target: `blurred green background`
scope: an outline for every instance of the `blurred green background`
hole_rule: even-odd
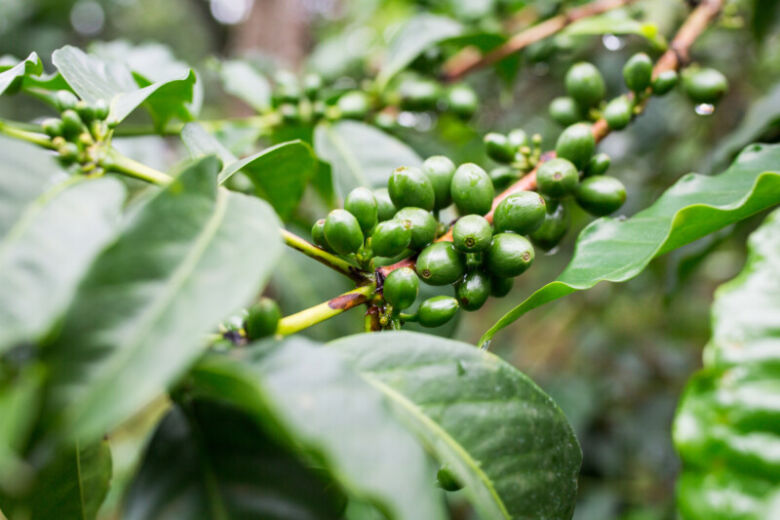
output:
[[[577,431],[584,453],[577,520],[674,518],[674,483],[679,467],[670,439],[670,426],[681,388],[700,363],[701,350],[709,337],[709,311],[714,288],[740,271],[745,255],[745,236],[762,221],[761,214],[653,262],[643,274],[625,285],[600,285],[532,312],[498,335],[490,348],[533,378],[559,402]],[[176,58],[198,69],[207,94],[202,116],[213,118],[249,114],[249,108],[223,92],[216,78],[214,60],[242,55],[260,64],[271,63],[294,70],[315,69],[331,79],[370,77],[382,57],[382,50],[406,17],[425,8],[482,29],[499,30],[530,9],[539,17],[562,7],[559,2],[496,0],[165,0],[1,0],[0,5],[0,53],[22,57],[35,49],[46,61],[53,50],[67,43],[84,47],[95,41],[126,40],[133,44],[156,42],[169,46]],[[612,173],[625,182],[630,196],[620,213],[630,215],[647,206],[665,189],[686,172],[718,173],[741,145],[754,139],[777,140],[780,135],[779,116],[758,118],[757,113],[780,113],[780,36],[775,16],[754,17],[756,9],[776,10],[774,1],[748,0],[730,3],[729,16],[695,45],[693,59],[722,70],[730,80],[730,93],[711,116],[699,116],[679,92],[651,102],[647,111],[629,130],[611,135],[599,147],[613,157]],[[472,161],[492,167],[481,148],[481,135],[490,130],[506,131],[518,127],[541,134],[550,149],[559,130],[547,117],[547,103],[563,93],[562,78],[570,63],[588,58],[604,72],[610,94],[621,92],[621,65],[635,51],[652,49],[640,36],[557,37],[526,53],[516,78],[507,81],[488,69],[467,78],[483,101],[479,115],[469,124],[426,116],[413,117],[395,133],[423,156],[444,152],[458,162]],[[574,225],[555,254],[538,255],[534,268],[519,279],[509,297],[490,301],[481,311],[462,315],[454,330],[439,331],[472,343],[503,313],[559,273],[570,259],[576,234],[589,219],[574,206]],[[289,313],[346,290],[344,282],[309,259],[290,253],[275,277],[271,291]],[[119,144],[156,167],[169,165],[183,157],[177,141],[154,137],[127,140]],[[633,9],[669,37],[687,12],[684,1],[644,0]],[[357,311],[310,330],[320,340],[360,330],[362,319]],[[1,98],[0,114],[20,119],[41,115],[42,106],[31,100]],[[309,197],[295,220],[303,228],[325,210]]]

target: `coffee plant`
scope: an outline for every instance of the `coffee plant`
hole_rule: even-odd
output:
[[[24,121],[0,120],[0,516],[10,520],[118,518],[139,519],[567,519],[573,517],[583,454],[573,428],[556,402],[513,365],[488,352],[495,334],[543,304],[606,281],[625,282],[639,275],[654,259],[763,212],[766,220],[749,238],[749,258],[742,273],[717,291],[703,367],[685,388],[671,433],[683,465],[677,486],[677,512],[684,519],[768,519],[780,517],[780,345],[780,212],[780,145],[737,140],[717,153],[732,164],[716,175],[685,174],[658,196],[624,180],[600,142],[638,121],[647,107],[674,92],[689,99],[687,110],[711,114],[730,92],[728,77],[695,54],[694,44],[714,26],[740,27],[745,2],[687,1],[674,34],[662,35],[632,0],[538,3],[532,21],[522,19],[532,1],[450,2],[428,0],[397,29],[379,61],[367,63],[360,74],[298,73],[236,59],[215,60],[197,72],[154,46],[96,43],[87,51],[68,45],[53,52],[49,68],[34,51],[25,60],[0,59],[0,95],[38,100],[41,113]],[[471,133],[488,101],[469,80],[473,72],[510,85],[524,62],[546,68],[575,38],[632,34],[642,47],[620,64],[620,88],[606,79],[595,49],[568,59],[564,72],[548,77],[550,92],[560,92],[542,112],[560,128],[553,142],[523,127],[483,132],[480,165],[445,153],[417,154],[408,129],[424,135],[437,120],[450,120]],[[501,297],[512,303],[475,346],[450,339],[456,320]],[[577,244],[564,272],[523,299],[516,295],[525,273],[550,260],[567,240]],[[202,118],[205,89],[215,84],[254,110],[246,118]],[[176,166],[164,172],[160,158],[141,158],[128,144],[133,136],[164,136],[176,155]],[[360,323],[364,332],[317,340],[316,326],[341,315]],[[323,298],[312,288],[327,270],[342,277]],[[778,118],[778,100],[768,99],[747,119]],[[630,198],[655,201],[628,217],[617,214]],[[771,16],[771,2],[756,1],[754,17]],[[582,210],[593,218],[581,229],[571,215]],[[297,284],[308,291],[303,299],[289,292]],[[144,441],[124,442],[129,430]]]

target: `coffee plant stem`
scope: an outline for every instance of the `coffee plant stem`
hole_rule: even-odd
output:
[[[321,322],[331,318],[363,303],[367,302],[376,289],[376,284],[372,283],[371,284],[362,286],[302,311],[285,317],[280,320],[276,333],[283,336],[293,334]]]
[[[359,283],[364,284],[370,281],[367,275],[356,266],[335,255],[328,252],[314,245],[302,238],[289,231],[282,229],[282,234],[285,244],[294,249],[314,259],[332,269],[350,278]]]
[[[15,123],[7,121],[0,120],[0,133],[13,138],[29,142],[48,149],[54,149],[54,146],[48,136],[42,133],[34,132],[21,127]]]
[[[106,170],[119,173],[148,182],[160,185],[164,185],[172,181],[172,177],[166,174],[127,157],[119,153],[112,149],[108,153],[106,158],[102,163]]]
[[[484,55],[467,52],[460,52],[445,65],[444,76],[445,81],[455,81],[478,69],[492,64],[520,51],[530,45],[553,35],[576,21],[603,13],[613,9],[633,3],[637,0],[597,0],[588,4],[570,9],[566,12],[548,19],[514,35],[504,44]]]

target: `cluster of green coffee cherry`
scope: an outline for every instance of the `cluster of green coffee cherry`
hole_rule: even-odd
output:
[[[288,72],[279,72],[275,77],[272,99],[274,109],[278,112],[281,122],[291,124],[310,123],[325,119],[333,120],[342,119],[367,120],[382,128],[389,129],[395,128],[399,111],[420,112],[434,111],[451,113],[462,119],[469,119],[477,111],[478,101],[476,93],[464,83],[444,88],[438,82],[413,73],[406,73],[383,94],[374,93],[372,84],[366,83],[363,88],[343,87],[337,83],[325,86],[321,76],[311,73],[301,79]]]
[[[57,92],[54,97],[56,105],[60,113],[60,118],[46,118],[42,123],[43,130],[51,139],[53,145],[57,151],[59,160],[65,167],[78,164],[84,173],[97,174],[101,173],[97,155],[98,151],[95,145],[104,139],[108,128],[106,121],[109,111],[108,105],[102,99],[92,105],[80,100],[70,91],[63,90]]]
[[[673,70],[662,71],[653,79],[653,60],[645,53],[637,53],[626,62],[622,71],[625,82],[632,94],[617,96],[609,101],[605,101],[606,88],[604,80],[598,69],[590,63],[580,62],[573,65],[568,71],[565,77],[566,96],[555,98],[549,106],[549,113],[553,120],[565,127],[583,121],[594,121],[603,117],[611,130],[620,130],[626,127],[638,111],[641,104],[651,95],[662,96],[670,92],[679,82],[678,73]],[[727,91],[728,85],[725,76],[714,68],[688,67],[683,74],[682,86],[685,92],[694,103],[712,105],[718,102]]]

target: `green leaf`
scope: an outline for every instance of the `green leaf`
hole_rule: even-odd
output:
[[[9,377],[3,375],[0,379],[0,415],[3,419],[0,423],[0,496],[8,489],[13,489],[23,478],[25,468],[22,461],[21,456],[26,442],[35,422],[40,401],[41,386],[44,379],[44,372],[40,366],[34,364]]]
[[[380,88],[384,88],[395,75],[401,71],[426,49],[440,42],[460,35],[463,30],[461,24],[449,18],[430,14],[421,14],[410,19],[399,29],[390,42],[387,51],[383,64],[377,77],[377,82]]]
[[[579,235],[574,255],[568,266],[557,279],[538,290],[504,316],[483,335],[481,343],[489,341],[495,333],[515,321],[527,312],[556,299],[580,290],[588,289],[602,281],[621,282],[631,279],[642,271],[652,259],[765,209],[780,203],[780,145],[751,145],[744,150],[728,170],[714,177],[691,174],[685,175],[651,206],[628,219],[601,218],[588,225]]]
[[[333,124],[321,123],[315,128],[314,143],[315,151],[320,158],[330,163],[336,186],[337,193],[343,198],[353,189],[360,186],[379,187],[386,185],[392,171],[399,166],[419,166],[423,162],[414,151],[402,142],[367,124],[345,120]]]
[[[223,319],[248,303],[261,290],[282,250],[278,219],[264,201],[216,188],[218,161],[210,157],[187,164],[173,182],[133,213],[119,239],[95,260],[64,320],[61,332],[45,352],[51,371],[48,399],[48,426],[58,426],[78,438],[94,438],[121,422],[154,399],[196,359],[206,346],[205,335]]]
[[[248,63],[238,60],[230,60],[222,63],[220,69],[220,75],[225,91],[241,99],[258,112],[263,112],[271,107],[271,85],[265,77]]]
[[[30,482],[16,482],[23,487],[13,494],[0,494],[0,508],[10,519],[25,518],[32,520],[89,520],[95,518],[98,510],[107,493],[112,472],[110,448],[105,440],[92,444],[75,444],[73,448],[56,453],[43,467],[37,469]]]
[[[125,193],[122,183],[112,178],[90,179],[82,176],[69,177],[62,171],[49,153],[26,143],[0,138],[0,259],[0,353],[19,342],[35,340],[46,333],[70,302],[78,283],[94,258],[116,233]]]
[[[186,107],[192,101],[196,76],[192,70],[175,78],[156,82],[142,88],[136,81],[127,66],[120,62],[104,60],[95,56],[91,56],[72,46],[66,46],[55,51],[52,56],[53,63],[67,82],[80,97],[91,104],[101,99],[110,104],[109,123],[119,123],[142,104],[146,103],[157,125],[161,126],[174,116],[187,121],[191,116]]]
[[[682,518],[688,520],[763,520],[780,516],[780,359],[780,331],[778,317],[780,313],[780,211],[774,211],[750,238],[747,264],[736,278],[720,287],[716,292],[712,315],[713,335],[704,352],[704,368],[693,377],[685,390],[673,427],[673,439],[684,464],[678,487],[678,505]]]
[[[238,171],[242,171],[252,182],[258,195],[268,200],[282,218],[287,219],[297,207],[308,183],[318,168],[317,160],[311,147],[302,141],[292,141],[276,145],[239,160],[234,157],[220,142],[197,124],[187,124],[182,133],[182,139],[195,156],[215,152],[223,161],[225,165],[218,178],[219,184],[223,183]]]
[[[192,386],[197,395],[225,401],[241,408],[261,422],[278,425],[279,430],[296,446],[300,446],[317,458],[347,493],[372,502],[392,519],[415,520],[435,520],[444,518],[442,503],[434,486],[435,470],[428,465],[423,451],[414,438],[397,423],[384,399],[357,375],[342,357],[332,350],[300,338],[291,338],[280,344],[262,344],[247,351],[237,352],[234,359],[218,356],[207,357],[194,369]]]
[[[405,332],[388,332],[379,334],[353,336],[332,342],[329,346],[347,354],[368,381],[388,396],[404,419],[418,434],[441,462],[449,467],[464,485],[465,492],[483,519],[509,519],[570,518],[574,507],[581,452],[573,431],[558,406],[528,378],[495,356],[466,344],[424,334]]]
[[[122,518],[126,520],[180,520],[244,518],[271,520],[331,520],[340,517],[344,499],[322,472],[305,465],[286,447],[269,435],[250,417],[233,408],[207,401],[189,402],[186,409],[175,406],[161,422],[150,443],[138,472],[131,485],[125,498]]]
[[[560,34],[575,36],[584,35],[618,34],[623,35],[633,34],[645,38],[657,48],[663,50],[666,46],[666,40],[655,25],[642,23],[632,18],[624,11],[614,11],[578,20],[565,28]]]
[[[0,94],[2,94],[7,90],[13,92],[19,88],[25,76],[30,75],[40,75],[43,71],[43,65],[38,55],[33,51],[26,59],[12,67],[0,73]]]

